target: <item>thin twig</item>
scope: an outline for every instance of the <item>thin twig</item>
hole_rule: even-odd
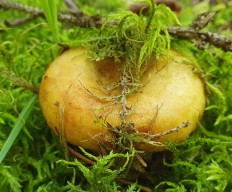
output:
[[[83,14],[78,17],[73,16],[73,15],[61,13],[58,13],[58,20],[62,22],[65,22],[69,24],[78,26],[83,27],[95,27],[99,26],[100,18],[98,15],[92,16],[88,16]],[[45,16],[43,11],[37,8],[30,6],[25,5],[20,3],[9,2],[2,0],[0,0],[0,9],[9,10],[16,10],[22,12],[28,13],[36,17],[43,17]]]
[[[37,17],[33,15],[32,16],[18,19],[15,20],[10,22],[8,21],[6,21],[4,22],[7,27],[14,27],[19,26],[26,23],[31,21],[35,19]]]
[[[121,82],[122,90],[121,98],[120,101],[122,108],[121,112],[120,110],[121,122],[121,129],[125,129],[126,125],[126,116],[128,115],[127,102],[126,96],[127,96],[128,89],[127,85],[128,83],[128,79],[125,74],[123,74]]]
[[[5,78],[7,77],[13,84],[23,88],[24,89],[28,90],[34,93],[38,93],[39,92],[39,88],[32,85],[27,81],[18,75],[6,68],[0,67],[1,74],[0,75],[1,76]]]
[[[108,97],[104,97],[98,96],[91,91],[83,85],[81,81],[78,79],[77,80],[84,89],[92,96],[96,99],[107,102],[111,101],[116,102],[120,97],[121,99],[121,95]],[[70,86],[69,89],[71,86],[70,84]]]
[[[205,12],[207,13],[200,14],[192,23],[191,27],[198,31],[206,27],[210,21],[212,21],[215,16],[216,16],[216,12]]]
[[[91,160],[79,153],[71,147],[68,147],[68,149],[70,152],[72,154],[76,157],[80,159],[87,164],[92,165],[94,164],[94,161]]]
[[[232,51],[232,40],[225,37],[225,36],[215,33],[208,32],[204,32],[198,31],[192,28],[186,27],[181,27],[170,26],[168,29],[169,34],[182,38],[191,40],[195,39],[196,40],[200,40],[204,42],[206,42],[220,48],[225,51]]]
[[[44,15],[42,10],[39,9],[35,7],[29,6],[19,3],[11,2],[3,0],[0,0],[0,8],[4,10],[14,10],[22,12],[28,13],[32,15],[42,16]]]
[[[134,184],[135,183],[124,179],[116,179],[116,181],[123,184],[130,185]],[[146,192],[150,192],[153,191],[149,188],[142,185],[138,185],[138,188],[143,191]]]
[[[154,135],[148,134],[150,133],[145,133],[137,132],[134,134],[138,137],[145,138],[146,140],[151,141],[158,138],[162,137],[166,135],[168,135],[174,132],[178,132],[181,129],[188,127],[190,124],[190,122],[188,121],[186,121],[176,127],[173,128],[166,131],[164,131]],[[159,142],[155,142],[154,144],[159,144]]]
[[[176,127],[166,131],[153,135],[151,135],[149,139],[154,139],[159,138],[163,136],[168,135],[174,132],[178,132],[180,129],[188,127],[190,124],[190,122],[188,121],[186,121]]]
[[[70,11],[75,12],[77,14],[82,13],[82,12],[76,5],[73,1],[74,0],[65,0],[65,2]]]

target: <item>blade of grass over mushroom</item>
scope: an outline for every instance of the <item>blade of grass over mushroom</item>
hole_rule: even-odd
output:
[[[33,107],[37,97],[37,95],[33,95],[28,102],[20,114],[14,126],[14,127],[6,141],[3,147],[0,152],[0,163],[2,163],[2,162],[16,139],[21,130],[25,124],[25,122],[27,119]]]
[[[55,42],[58,42],[59,40],[59,33],[58,18],[57,1],[57,0],[41,0],[40,3],[45,15],[47,21],[53,33]],[[58,1],[58,4],[61,4],[61,1],[59,0]]]

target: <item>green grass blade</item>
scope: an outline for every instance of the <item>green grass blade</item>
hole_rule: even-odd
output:
[[[59,40],[59,35],[58,18],[57,1],[55,0],[41,0],[40,3],[45,15],[47,21],[52,31],[56,42],[60,41]]]
[[[33,95],[28,102],[20,114],[13,128],[4,145],[0,152],[0,163],[2,163],[2,162],[16,139],[22,128],[25,124],[25,122],[29,115],[33,107],[37,97],[37,95]]]

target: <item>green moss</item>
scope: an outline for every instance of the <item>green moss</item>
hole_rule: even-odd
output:
[[[136,74],[138,80],[149,63],[149,57],[153,54],[158,56],[164,53],[166,49],[170,47],[192,57],[198,63],[202,70],[201,77],[209,83],[206,87],[208,93],[206,110],[198,131],[188,140],[178,145],[167,144],[172,152],[171,158],[165,152],[152,154],[151,162],[145,173],[139,177],[137,182],[133,181],[131,186],[122,185],[114,180],[124,172],[117,168],[117,158],[122,154],[111,154],[103,158],[95,157],[97,163],[92,166],[88,166],[81,161],[73,160],[68,161],[60,148],[59,143],[45,123],[37,100],[21,132],[0,166],[0,191],[59,191],[84,191],[93,190],[93,186],[101,187],[102,191],[139,191],[139,184],[148,186],[154,191],[199,191],[203,192],[214,191],[231,191],[232,185],[231,171],[232,153],[232,131],[231,127],[232,121],[232,54],[213,47],[207,47],[205,51],[197,49],[192,42],[181,41],[168,35],[165,26],[175,24],[176,18],[165,6],[155,6],[156,11],[145,17],[122,11],[104,19],[108,21],[116,20],[117,24],[112,26],[108,23],[101,29],[83,29],[76,27],[67,30],[64,24],[60,23],[60,42],[66,44],[90,47],[93,42],[92,50],[102,50],[92,54],[92,59],[100,60],[106,57],[112,57],[117,61],[126,60],[125,69]],[[14,11],[3,11],[1,15],[1,29],[8,29],[4,32],[0,30],[0,148],[2,148],[15,124],[20,113],[31,96],[31,92],[18,86],[18,82],[38,88],[43,74],[50,62],[58,55],[60,48],[54,41],[51,30],[47,26],[44,19],[39,18],[20,26],[12,28],[5,28],[3,20],[11,21],[28,15]],[[231,20],[231,7],[221,6],[217,18],[205,29],[231,36],[231,30],[229,26]],[[183,1],[182,11],[178,17],[185,24],[190,24],[196,13],[193,12],[190,1]],[[114,11],[118,8],[109,5],[111,1],[107,1],[109,6],[101,9],[101,13],[108,13],[110,9]],[[86,12],[95,14],[99,11],[84,4]],[[20,2],[38,6],[38,1],[21,0]],[[215,5],[209,5],[211,10],[218,9]]]
[[[136,82],[138,82],[140,78],[146,70],[149,65],[151,60],[153,60],[157,58],[161,55],[167,52],[170,47],[170,42],[171,40],[167,30],[167,26],[172,24],[179,23],[176,17],[170,10],[170,9],[163,5],[159,5],[157,6],[153,3],[148,17],[144,17],[128,11],[121,11],[115,14],[109,14],[108,19],[101,29],[99,37],[97,40],[91,42],[89,46],[91,58],[96,61],[103,60],[107,58],[113,58],[117,62],[124,62],[123,71],[132,78]]]

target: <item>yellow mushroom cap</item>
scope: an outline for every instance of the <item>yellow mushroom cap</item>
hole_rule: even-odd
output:
[[[121,121],[120,111],[122,107],[120,103],[115,102],[115,98],[121,93],[121,89],[106,90],[106,87],[112,87],[113,83],[119,79],[121,72],[121,65],[116,63],[109,59],[101,62],[93,62],[89,60],[85,49],[70,49],[58,57],[48,68],[42,80],[39,96],[40,102],[44,116],[48,124],[55,132],[64,136],[69,143],[94,151],[99,151],[101,146],[104,146],[112,135],[108,128],[102,124],[106,123],[114,127],[120,127]],[[127,105],[129,112],[126,118],[127,122],[133,123],[133,129],[137,132],[154,135],[167,131],[183,124],[183,122],[189,122],[188,126],[175,132],[154,139],[154,141],[163,143],[168,142],[178,143],[187,139],[192,132],[196,129],[197,125],[203,114],[205,106],[205,96],[203,83],[199,76],[193,72],[193,66],[191,61],[177,53],[173,51],[169,51],[168,55],[155,60],[153,65],[144,73],[141,79],[141,87],[135,92],[127,96]],[[147,151],[161,150],[165,148],[141,143],[137,143],[135,148]]]

